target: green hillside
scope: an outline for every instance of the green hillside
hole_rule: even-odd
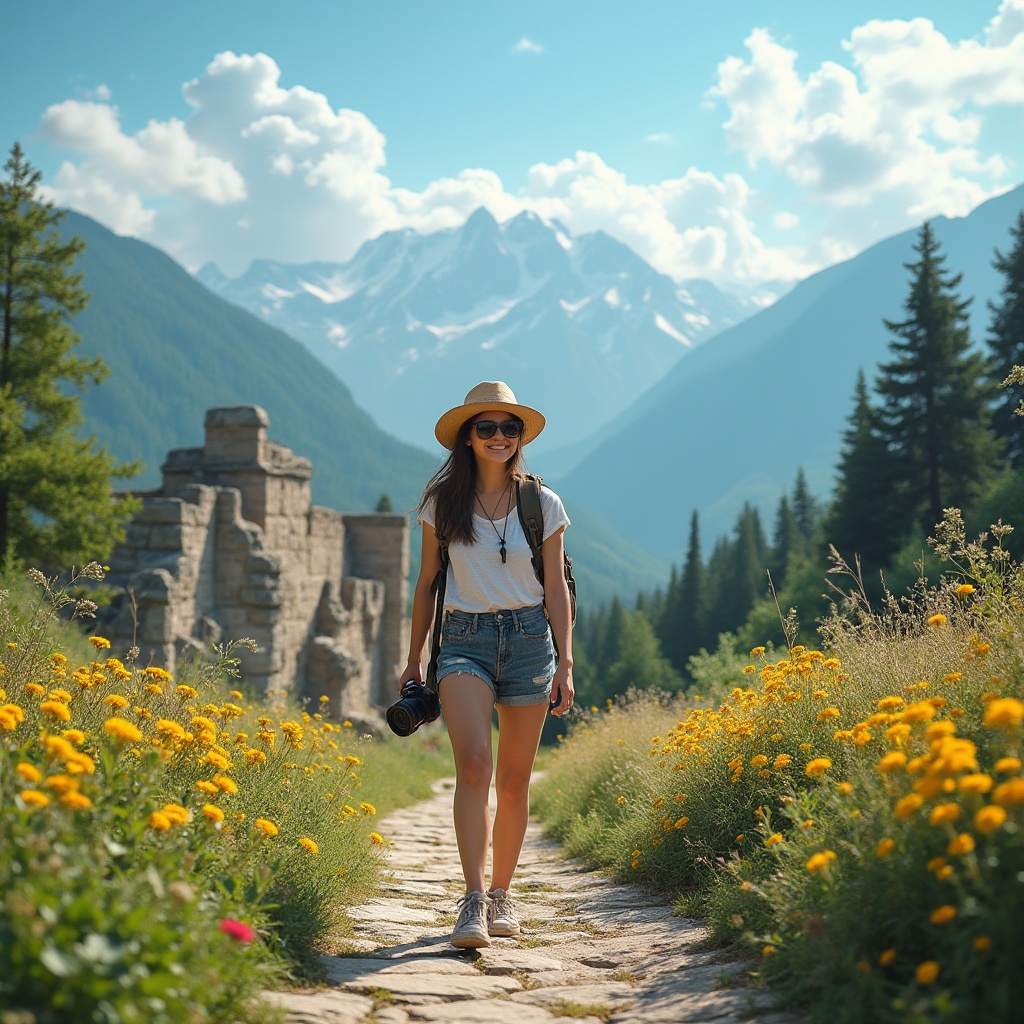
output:
[[[133,486],[157,486],[168,449],[202,445],[204,413],[213,406],[255,403],[265,408],[270,416],[270,438],[314,462],[313,493],[315,502],[346,511],[371,510],[383,492],[389,494],[396,509],[412,508],[435,462],[432,456],[385,434],[355,403],[348,388],[293,339],[213,295],[164,253],[142,242],[117,236],[88,217],[68,212],[61,233],[82,237],[87,247],[77,263],[92,297],[87,310],[76,319],[83,354],[100,354],[111,371],[106,381],[86,394],[83,405],[88,427],[120,460],[142,459],[146,468]]]

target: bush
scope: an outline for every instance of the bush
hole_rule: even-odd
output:
[[[372,830],[376,808],[359,790],[364,757],[379,749],[378,777],[395,774],[396,748],[358,737],[350,723],[329,722],[326,697],[312,714],[279,700],[246,700],[240,690],[227,690],[237,666],[232,643],[217,650],[214,661],[184,666],[175,680],[164,670],[113,657],[103,636],[90,637],[92,657],[78,666],[58,647],[61,635],[74,643],[78,621],[93,608],[86,599],[71,597],[72,588],[103,573],[93,564],[62,585],[32,573],[45,598],[33,604],[0,591],[0,934],[0,1006],[31,1012],[37,1022],[253,1020],[268,1012],[249,999],[293,970],[306,971],[344,918],[344,910],[376,887],[385,837]],[[449,769],[442,751],[429,751],[416,761],[421,776]]]
[[[935,545],[950,577],[873,611],[855,587],[841,613],[824,625],[824,652],[795,646],[779,661],[757,647],[744,671],[751,685],[736,688],[718,708],[663,709],[655,725],[651,706],[623,706],[575,731],[563,745],[541,786],[557,833],[587,835],[578,851],[630,878],[677,893],[683,910],[705,913],[719,939],[739,942],[762,959],[761,975],[777,984],[784,1000],[808,1006],[816,1018],[835,1022],[1015,1020],[1024,995],[1016,931],[1024,905],[1024,699],[1024,572],[1008,562],[998,527],[989,545],[966,543],[959,518],[950,514]],[[622,747],[608,748],[611,736],[628,736]],[[624,769],[609,779],[607,759]]]

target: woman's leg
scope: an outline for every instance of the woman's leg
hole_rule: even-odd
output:
[[[490,832],[490,817],[488,800],[492,769],[491,731],[494,696],[489,686],[480,678],[469,674],[452,674],[441,680],[439,690],[446,725],[453,749],[456,769],[456,788],[454,800],[454,823],[467,892],[483,891]]]
[[[524,706],[498,705],[499,734],[496,781],[497,803],[493,833],[492,889],[508,889],[519,859],[529,817],[529,785],[542,730],[549,706],[547,700],[538,705]]]

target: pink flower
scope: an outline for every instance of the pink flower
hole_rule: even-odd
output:
[[[255,937],[255,932],[250,926],[238,920],[229,918],[225,918],[220,923],[220,931],[241,943],[248,943],[253,941]]]

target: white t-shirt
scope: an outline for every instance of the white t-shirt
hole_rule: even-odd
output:
[[[529,544],[521,526],[516,506],[512,505],[508,516],[493,520],[498,534],[485,516],[474,513],[475,540],[474,544],[454,543],[449,544],[449,563],[444,608],[476,613],[533,606],[543,601],[544,591],[533,569]],[[553,491],[542,484],[540,498],[545,540],[570,523],[561,500]],[[435,527],[434,508],[432,501],[419,516],[419,521]],[[500,552],[500,535],[505,537],[506,563],[502,562]]]

